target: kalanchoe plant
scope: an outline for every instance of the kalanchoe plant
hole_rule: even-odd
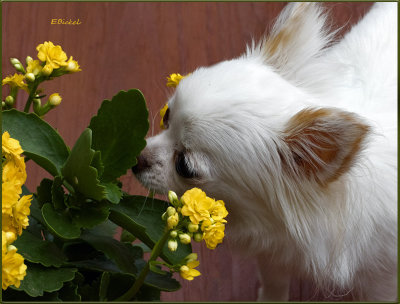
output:
[[[42,105],[41,99],[45,97],[39,87],[42,82],[67,74],[80,71],[79,65],[72,57],[68,58],[62,48],[47,41],[37,47],[39,61],[27,56],[26,67],[15,57],[11,61],[18,73],[3,79],[3,85],[9,85],[10,93],[2,104],[2,127],[4,135],[19,143],[19,153],[46,170],[52,177],[43,179],[35,191],[31,192],[25,187],[16,194],[4,185],[4,165],[2,198],[10,194],[28,198],[31,205],[24,203],[24,216],[29,218],[23,222],[25,230],[3,231],[3,300],[34,301],[65,301],[160,300],[160,291],[174,291],[180,288],[179,282],[172,277],[172,272],[179,272],[184,279],[191,280],[201,273],[194,268],[200,264],[190,247],[191,240],[205,241],[207,246],[213,249],[223,240],[226,211],[223,201],[214,201],[198,188],[187,191],[179,200],[174,191],[169,193],[169,202],[124,193],[119,178],[136,164],[136,158],[146,145],[145,136],[149,128],[148,113],[144,97],[139,90],[121,91],[110,100],[105,100],[87,128],[82,133],[72,148],[68,147],[57,131],[42,119],[43,115],[58,105],[62,101],[58,93],[51,94],[46,104]],[[8,276],[9,282],[4,285],[4,270],[7,254],[18,257],[18,274]],[[22,88],[29,95],[23,112],[14,109],[17,94]],[[15,203],[10,203],[10,209],[3,212],[3,224],[5,214],[12,219]],[[117,226],[122,227],[123,231],[119,240],[115,238]],[[151,252],[148,260],[143,259],[145,250]],[[201,215],[192,210],[196,204],[196,210],[201,210]]]

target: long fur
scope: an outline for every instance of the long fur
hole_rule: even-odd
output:
[[[136,169],[137,176],[145,185],[162,193],[172,189],[180,193],[193,186],[201,187],[210,195],[225,201],[229,212],[228,234],[245,254],[256,257],[259,262],[261,286],[259,298],[263,300],[287,300],[291,275],[310,276],[327,295],[352,293],[356,300],[397,300],[397,116],[397,3],[376,3],[369,13],[339,42],[333,43],[333,33],[327,30],[325,14],[318,3],[292,3],[285,8],[269,36],[257,43],[253,42],[241,57],[206,68],[200,68],[182,80],[169,101],[169,129],[150,139],[141,159],[145,159],[146,167]],[[185,153],[187,168],[197,173],[195,178],[184,178],[175,171],[175,152]]]

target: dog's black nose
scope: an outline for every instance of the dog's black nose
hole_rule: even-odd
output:
[[[139,173],[145,169],[150,167],[150,166],[146,158],[143,154],[140,154],[137,158],[137,163],[136,165],[132,167],[132,171],[134,174],[138,174]]]

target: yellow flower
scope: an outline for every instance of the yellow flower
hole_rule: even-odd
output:
[[[160,115],[161,119],[160,124],[161,129],[166,129],[166,126],[164,124],[164,117],[166,112],[168,108],[168,103],[166,103],[164,107],[160,110]]]
[[[19,288],[20,284],[20,281],[24,279],[26,272],[27,267],[24,263],[24,259],[20,254],[16,253],[17,249],[11,245],[6,253],[2,255],[2,287],[4,290],[8,288],[8,286],[13,285]]]
[[[29,221],[28,216],[30,213],[30,208],[32,197],[32,195],[24,195],[26,196],[22,196],[14,206],[13,211],[13,226],[16,228],[18,235],[22,235],[22,229],[24,229],[29,225]]]
[[[32,73],[36,76],[37,75],[41,72],[43,68],[39,60],[30,60],[27,65],[26,72],[28,73]]]
[[[205,192],[198,188],[192,188],[184,193],[184,195],[180,198],[183,205],[181,212],[183,216],[189,216],[190,220],[193,224],[198,224],[202,221],[208,219],[210,215],[209,209],[214,205],[214,200],[206,196]]]
[[[6,157],[6,161],[3,165],[3,169],[2,182],[13,182],[16,188],[21,187],[25,183],[26,179],[26,171],[24,159],[21,155],[23,152],[18,140],[12,139],[7,131],[2,134],[2,155]]]
[[[18,141],[10,137],[9,132],[4,132],[2,136],[2,154],[5,159],[3,163],[2,182],[2,230],[6,231],[10,231],[20,235],[23,229],[28,226],[28,216],[30,213],[30,204],[32,197],[31,195],[20,197],[22,191],[22,187],[26,180],[26,171],[24,159],[21,155],[23,151]]]
[[[203,232],[203,237],[206,243],[206,246],[210,249],[215,249],[217,245],[223,241],[224,235],[225,226],[224,223],[220,222],[216,222],[212,223],[212,221],[208,219],[209,220],[205,220],[202,224],[201,229],[204,233]]]
[[[42,70],[42,74],[46,76],[49,76],[53,71],[53,67],[50,65],[46,64],[43,68]]]
[[[216,221],[221,221],[228,215],[228,211],[226,210],[224,202],[221,200],[219,200],[215,202],[210,211],[211,217]]]
[[[174,74],[170,74],[168,78],[167,76],[167,84],[165,84],[169,87],[177,87],[179,83],[183,78],[187,77],[187,75],[183,76],[178,73],[172,73]]]
[[[73,73],[81,71],[80,67],[77,61],[72,59],[74,58],[71,56],[69,60],[67,62],[66,70],[71,73]]]
[[[14,227],[12,215],[4,214],[3,212],[2,217],[2,230],[4,230],[6,232],[11,232],[17,235],[17,229]]]
[[[11,216],[12,214],[13,208],[18,201],[19,200],[20,188],[15,187],[14,183],[12,181],[4,182],[3,180],[2,185],[2,215],[7,214]]]
[[[28,92],[28,86],[24,81],[24,75],[15,73],[13,76],[9,76],[3,79],[2,81],[2,85],[6,85],[7,84],[11,86],[11,88],[16,87],[20,88]]]
[[[3,172],[2,181],[5,182],[11,181],[13,182],[15,187],[19,188],[25,183],[26,179],[26,174],[24,158],[19,156],[17,156],[13,157],[9,155],[4,158],[7,160],[3,164]]]
[[[50,65],[53,69],[58,68],[61,66],[66,66],[67,64],[67,59],[68,59],[66,54],[59,45],[55,46],[51,41],[47,42],[47,41],[37,46],[38,55],[37,55],[39,59],[43,62],[46,62],[46,65]]]
[[[15,156],[18,156],[23,153],[23,151],[20,145],[18,140],[11,138],[9,133],[6,130],[2,135],[2,153],[5,154],[11,154]]]
[[[185,279],[190,281],[194,279],[194,277],[200,276],[202,274],[197,270],[193,268],[197,267],[199,265],[199,261],[189,261],[187,264],[180,267],[180,273],[181,277]]]

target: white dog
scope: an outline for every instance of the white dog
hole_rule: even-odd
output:
[[[270,35],[258,43],[253,43],[241,57],[196,70],[180,82],[168,103],[169,109],[164,118],[167,129],[149,140],[133,171],[144,185],[161,193],[173,190],[180,194],[194,186],[202,188],[209,196],[225,200],[229,213],[228,236],[234,237],[236,245],[259,262],[261,286],[259,300],[288,300],[290,277],[294,275],[311,277],[322,291],[338,295],[350,292],[358,301],[397,300],[397,3],[378,3],[340,42],[334,43],[325,26],[326,17],[318,3],[289,3],[278,19]]]

